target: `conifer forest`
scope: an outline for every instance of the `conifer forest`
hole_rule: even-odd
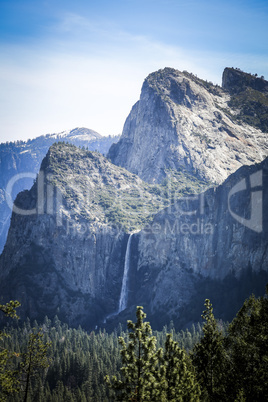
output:
[[[268,400],[268,300],[266,292],[265,296],[257,298],[253,295],[246,300],[231,323],[223,323],[214,316],[211,302],[206,298],[200,323],[194,324],[189,329],[177,331],[172,322],[160,331],[154,331],[146,320],[146,314],[141,305],[136,308],[136,322],[129,320],[125,329],[121,324],[109,334],[105,329],[87,332],[80,327],[75,330],[55,317],[52,321],[46,317],[42,323],[32,322],[28,319],[21,324],[18,318],[20,304],[16,300],[0,306],[1,313],[9,317],[6,327],[0,331],[0,401],[23,402],[59,401],[78,402],[94,401],[98,402],[113,401],[262,401]]]

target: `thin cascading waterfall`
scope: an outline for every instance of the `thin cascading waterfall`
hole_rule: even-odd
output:
[[[128,275],[130,263],[130,253],[131,241],[132,235],[137,232],[132,232],[129,236],[126,250],[124,268],[123,277],[121,290],[119,303],[119,307],[117,311],[108,315],[104,318],[103,323],[106,324],[107,320],[117,315],[127,307],[128,289],[127,287],[128,283]]]
[[[128,280],[128,275],[130,263],[130,254],[131,240],[133,233],[129,236],[128,240],[127,245],[125,258],[124,269],[122,284],[120,296],[118,313],[119,313],[124,310],[127,306],[128,290],[127,284]]]

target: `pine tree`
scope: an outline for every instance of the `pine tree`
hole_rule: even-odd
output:
[[[39,370],[49,367],[49,360],[47,357],[47,351],[50,345],[50,342],[44,343],[43,338],[44,334],[39,331],[37,332],[32,332],[29,338],[27,350],[22,356],[22,361],[20,365],[20,368],[22,372],[23,379],[22,379],[25,384],[24,398],[24,402],[27,402],[29,391],[30,381],[31,377],[38,373]]]
[[[218,328],[217,322],[213,314],[213,309],[209,299],[205,299],[205,306],[206,308],[203,312],[202,317],[205,322],[203,328],[203,333],[204,335],[200,342],[195,345],[192,356],[193,363],[197,372],[197,377],[202,387],[202,399],[210,401],[225,401],[225,380],[224,376],[225,372],[226,364],[225,352],[223,344],[223,334]]]
[[[154,374],[157,363],[157,356],[155,352],[156,346],[156,338],[152,335],[152,331],[149,322],[144,322],[146,315],[143,311],[143,307],[138,306],[136,312],[137,322],[128,321],[128,329],[132,331],[129,335],[129,341],[127,345],[123,337],[118,338],[122,348],[121,353],[121,357],[123,365],[121,369],[122,379],[118,379],[113,376],[111,380],[107,375],[106,380],[110,386],[116,393],[118,401],[136,401],[134,402],[148,401],[152,402],[154,400],[152,395],[155,387],[157,387],[156,380]]]
[[[187,359],[186,353],[179,347],[178,343],[173,340],[171,334],[167,334],[165,345],[164,352],[160,357],[161,365],[159,371],[160,395],[162,396],[157,400],[165,400],[171,402],[198,402],[201,392],[193,371],[189,358]]]
[[[232,370],[230,373],[230,386],[231,390],[235,389],[240,391],[246,400],[255,400],[257,401],[268,400],[268,300],[267,296],[256,299],[253,295],[246,301],[228,328],[228,335],[226,341],[227,348],[232,364]]]
[[[0,402],[5,401],[8,395],[11,395],[18,392],[19,381],[18,380],[18,371],[13,367],[12,360],[13,356],[18,357],[18,353],[11,352],[9,349],[3,348],[1,344],[5,337],[9,336],[4,332],[0,330]],[[11,301],[4,305],[0,304],[0,310],[8,317],[15,318],[19,318],[16,313],[16,309],[21,305],[18,301]]]

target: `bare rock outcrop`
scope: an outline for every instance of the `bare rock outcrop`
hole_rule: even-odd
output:
[[[149,75],[145,80],[142,87],[140,99],[133,107],[125,123],[122,136],[119,142],[111,146],[108,156],[112,162],[136,174],[144,180],[150,183],[156,182],[160,184],[171,170],[175,171],[184,168],[189,172],[211,183],[220,184],[232,173],[242,166],[260,162],[268,155],[267,135],[261,131],[245,123],[238,124],[235,120],[236,111],[228,106],[230,95],[220,87],[201,80],[186,72],[182,72],[169,68],[165,68]]]

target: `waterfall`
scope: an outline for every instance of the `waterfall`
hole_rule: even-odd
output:
[[[133,233],[130,235],[128,239],[125,257],[124,270],[122,283],[121,292],[120,296],[118,313],[119,313],[124,310],[127,306],[127,301],[128,291],[127,286],[128,274],[130,262],[130,252],[131,240]]]
[[[126,309],[127,305],[127,301],[128,291],[127,287],[129,267],[130,263],[130,253],[131,241],[132,235],[137,232],[134,232],[130,234],[128,239],[125,257],[124,270],[122,284],[119,303],[119,307],[117,311],[108,315],[104,318],[103,323],[106,324],[107,320],[115,316],[125,309]]]

